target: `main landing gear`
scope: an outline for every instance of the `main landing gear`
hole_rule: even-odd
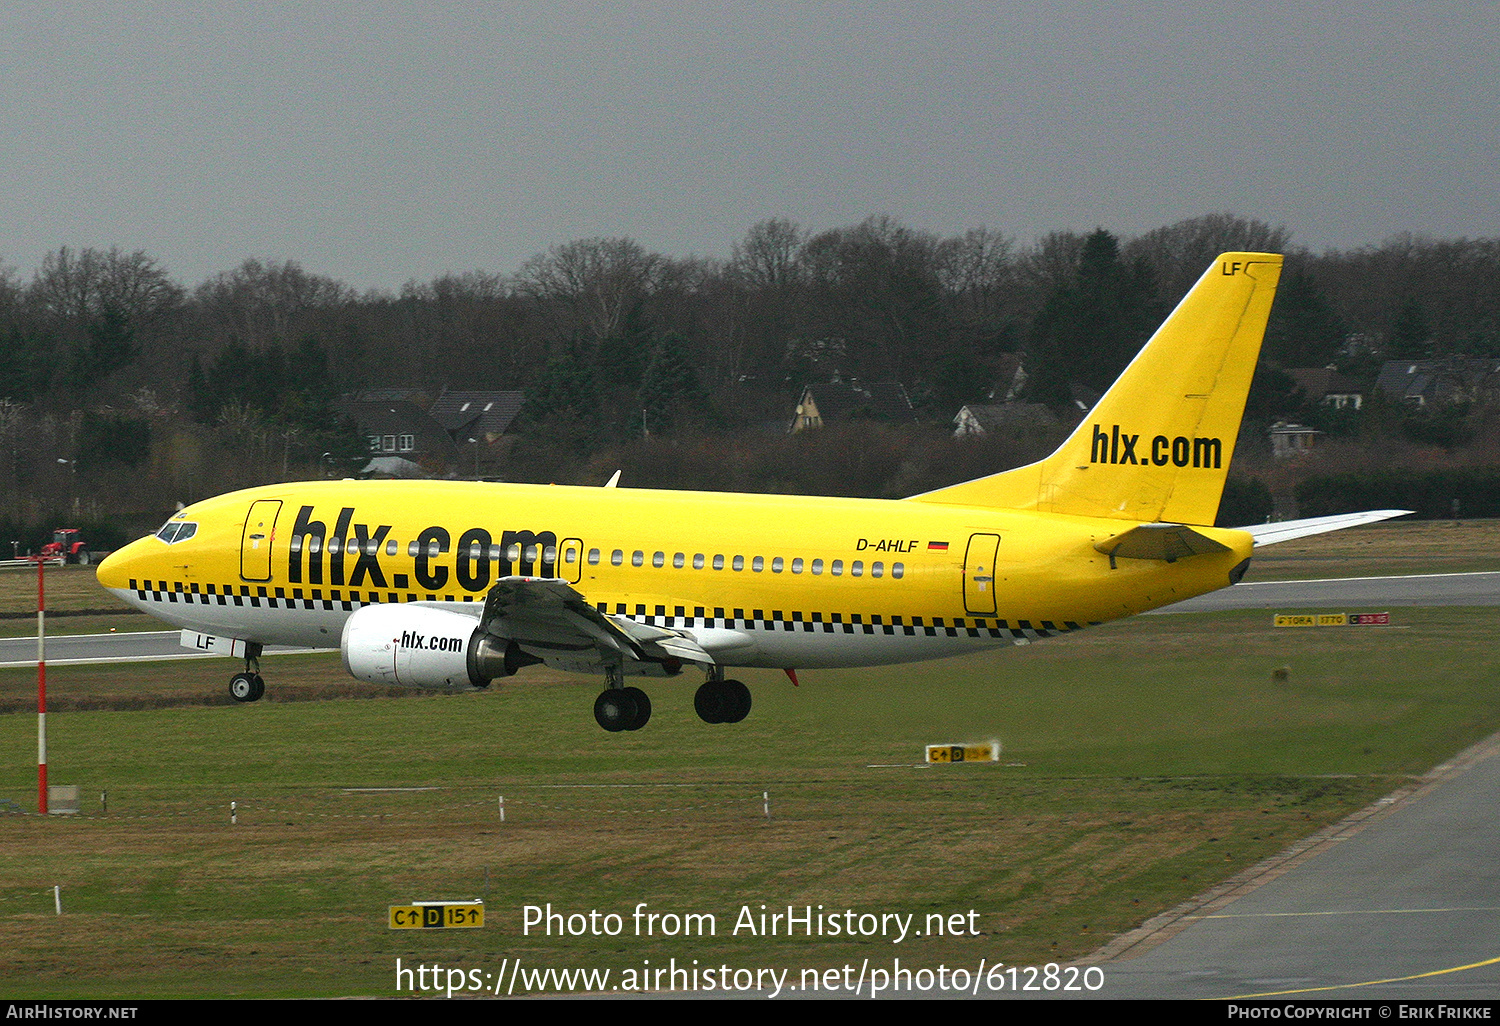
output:
[[[736,723],[742,721],[750,712],[752,703],[751,694],[746,685],[737,680],[716,679],[711,677],[695,693],[694,706],[699,717],[706,723]]]
[[[594,709],[596,720],[603,729],[610,732],[633,731],[643,728],[651,718],[652,706],[649,696],[639,688],[624,686],[622,673],[618,667],[607,667],[606,672],[607,687],[596,699]],[[723,679],[723,667],[710,667],[708,680],[696,691],[693,707],[700,718],[706,723],[737,723],[746,718],[752,706],[751,693],[741,681]]]
[[[246,667],[245,671],[234,675],[229,683],[229,692],[232,699],[240,703],[255,702],[264,696],[265,684],[258,671],[258,658],[262,648],[259,643],[247,643],[245,661]]]
[[[596,720],[605,731],[614,732],[639,730],[649,721],[652,710],[650,699],[645,692],[638,688],[623,686],[623,675],[618,667],[606,667],[606,688],[596,700],[594,709]]]

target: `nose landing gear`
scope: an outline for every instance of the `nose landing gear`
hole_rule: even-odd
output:
[[[264,696],[265,684],[258,671],[258,658],[262,648],[259,643],[247,643],[245,661],[246,667],[245,671],[234,675],[229,683],[229,691],[231,698],[240,703],[255,702]]]

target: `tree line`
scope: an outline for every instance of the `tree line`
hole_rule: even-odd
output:
[[[1292,403],[1278,369],[1332,364],[1369,381],[1383,359],[1448,354],[1500,356],[1500,239],[1442,240],[1402,237],[1362,250],[1315,253],[1293,247],[1286,227],[1220,213],[1191,219],[1125,239],[1104,230],[1053,233],[1026,244],[988,227],[945,237],[915,230],[887,216],[817,233],[785,219],[760,221],[722,257],[669,257],[621,237],[562,242],[510,272],[478,270],[369,292],[288,263],[249,261],[194,285],[178,281],[149,253],[119,249],[57,249],[28,277],[0,269],[0,491],[47,507],[122,485],[186,495],[316,470],[328,452],[353,460],[361,443],[333,410],[338,395],[371,387],[522,390],[531,399],[518,426],[554,462],[552,474],[538,466],[537,446],[511,470],[563,480],[624,438],[740,437],[786,421],[801,386],[834,378],[901,381],[928,423],[944,426],[963,403],[983,402],[1010,354],[1020,354],[1028,376],[1025,398],[1062,406],[1072,387],[1105,388],[1219,251],[1273,250],[1289,254],[1263,352],[1262,414]]]

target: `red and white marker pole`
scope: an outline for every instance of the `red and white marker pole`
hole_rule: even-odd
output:
[[[45,634],[44,559],[38,559],[37,593],[38,599],[37,628],[38,652],[37,656],[38,678],[38,782],[39,794],[38,807],[40,814],[47,815],[49,811],[48,802],[46,740]]]

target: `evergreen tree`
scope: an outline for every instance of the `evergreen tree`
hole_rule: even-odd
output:
[[[696,371],[689,357],[686,341],[676,334],[667,334],[657,343],[642,378],[638,404],[640,411],[634,418],[633,426],[651,433],[667,433],[689,421],[702,418],[707,408],[707,396],[699,382]]]
[[[1164,316],[1145,263],[1127,266],[1120,259],[1117,239],[1107,231],[1099,228],[1084,241],[1073,280],[1058,287],[1049,297],[1033,323],[1029,347],[1030,395],[1041,401],[1062,405],[1069,400],[1069,383],[1074,381],[1101,391],[1108,388],[1145,342]]]
[[[1330,306],[1310,274],[1299,267],[1282,275],[1268,323],[1263,350],[1266,357],[1288,368],[1321,367],[1335,361],[1346,333],[1343,323]]]

